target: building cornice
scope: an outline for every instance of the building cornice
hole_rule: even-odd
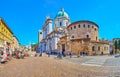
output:
[[[72,23],[68,26],[66,27],[68,28],[73,25],[77,23],[86,22],[94,24],[95,26],[99,28],[99,27],[95,22],[87,20],[79,20],[81,21],[77,21]]]
[[[12,35],[13,33],[11,29],[10,29],[2,18],[0,18],[0,20],[6,27],[11,33]]]

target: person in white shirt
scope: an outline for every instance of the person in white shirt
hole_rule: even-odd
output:
[[[7,54],[5,52],[2,56],[1,63],[3,64],[7,62],[7,59],[6,61]]]

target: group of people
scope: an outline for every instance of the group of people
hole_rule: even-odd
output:
[[[10,60],[11,60],[10,55],[9,54],[2,51],[0,51],[0,62],[3,64]]]
[[[72,53],[72,52],[67,53],[64,51],[60,52],[57,53],[57,58],[62,59],[62,57],[70,56],[71,59],[73,54]],[[48,53],[48,55],[49,55],[49,54]]]
[[[24,59],[25,56],[28,56],[27,53],[20,51],[15,51],[11,54],[8,52],[4,52],[0,50],[0,62],[1,64],[5,64],[6,62],[10,61],[12,57],[16,58],[17,59]]]
[[[15,51],[12,55],[14,58],[19,59],[23,59],[25,58],[23,57],[27,55],[21,51]]]

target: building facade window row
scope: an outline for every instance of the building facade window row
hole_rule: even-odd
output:
[[[74,27],[70,26],[72,27],[68,28],[68,30],[73,30],[74,29],[81,28],[81,27],[80,23],[79,25],[75,25]],[[93,25],[92,27],[88,24],[89,25],[83,24],[83,28],[92,28],[96,31],[97,31],[96,27],[95,29]]]
[[[95,49],[99,51],[108,51],[109,48],[107,47],[103,47],[99,46],[97,47],[93,46],[92,49],[92,51],[95,51]]]

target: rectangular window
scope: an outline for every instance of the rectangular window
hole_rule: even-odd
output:
[[[88,25],[88,28],[90,28],[90,25]]]
[[[76,29],[76,26],[74,26],[74,29]]]
[[[80,25],[77,26],[80,28]]]
[[[97,30],[95,27],[95,32]]]
[[[85,29],[85,24],[83,26]]]
[[[94,26],[91,27],[94,28]]]
[[[60,22],[60,26],[62,26],[62,22]]]
[[[96,42],[98,38],[97,37],[96,35]]]
[[[42,34],[42,32],[39,33]]]

